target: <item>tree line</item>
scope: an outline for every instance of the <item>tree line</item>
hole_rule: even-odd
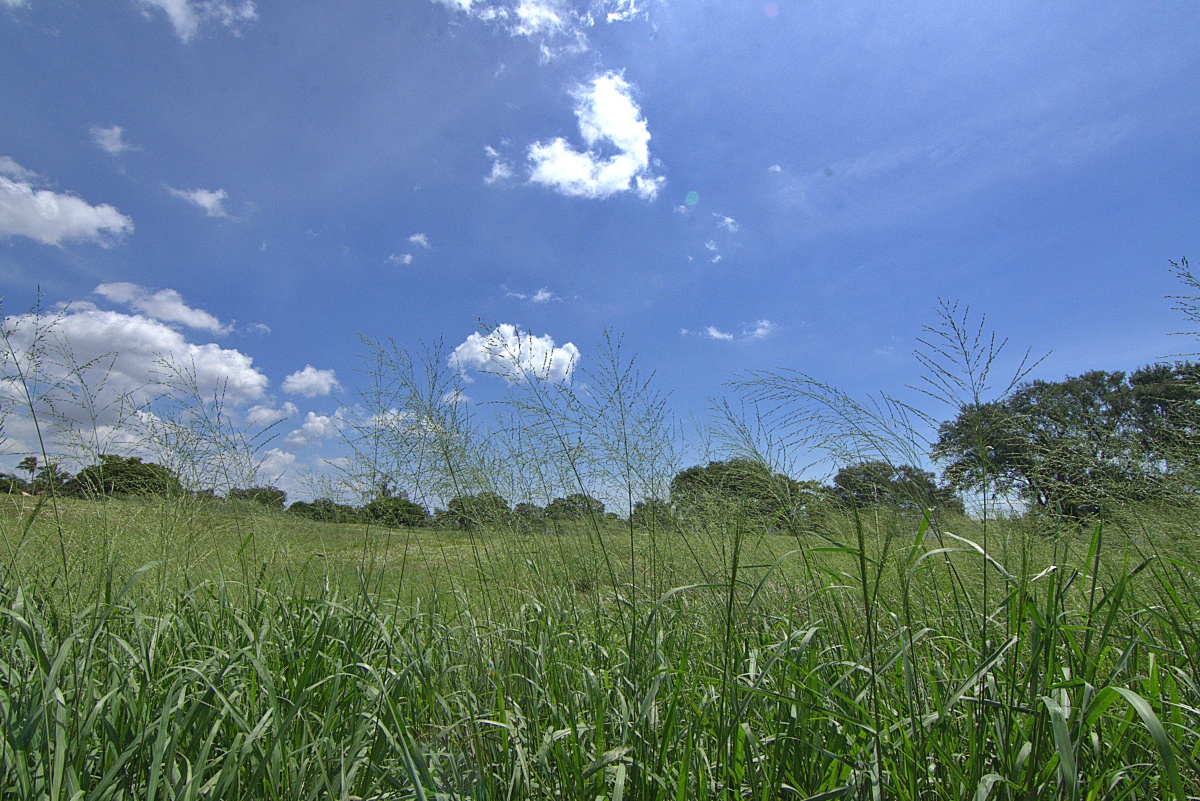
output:
[[[639,500],[630,512],[635,527],[665,525],[670,519],[706,514],[732,515],[790,529],[829,509],[886,506],[900,510],[964,512],[964,493],[1004,496],[1023,502],[1027,508],[1081,518],[1097,513],[1106,499],[1154,501],[1195,496],[1200,489],[1200,365],[1181,363],[1148,365],[1131,373],[1094,371],[1056,381],[1036,380],[1021,384],[1000,400],[961,406],[955,417],[940,424],[929,456],[942,475],[911,465],[869,459],[841,467],[829,483],[793,479],[757,461],[733,458],[690,467],[672,477],[667,498]],[[512,503],[493,491],[450,497],[444,509],[429,509],[386,482],[376,487],[370,500],[357,507],[327,498],[291,503],[289,514],[334,523],[371,523],[395,528],[425,526],[456,529],[497,526],[536,530],[572,521],[618,518],[601,501],[582,492],[555,498],[543,507],[527,501]],[[0,492],[37,494],[51,492],[68,497],[171,497],[186,494],[178,476],[166,467],[131,456],[103,455],[73,476],[58,464],[27,457],[16,466],[29,477],[0,473]],[[287,493],[271,485],[231,489],[224,497],[284,510]],[[211,490],[187,494],[216,497]]]

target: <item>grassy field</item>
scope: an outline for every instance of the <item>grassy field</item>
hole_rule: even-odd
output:
[[[643,532],[609,520],[556,532],[393,530],[316,523],[246,505],[199,501],[36,504],[25,498],[3,500],[0,638],[0,796],[19,798],[826,799],[1179,799],[1200,797],[1200,581],[1195,510],[1115,510],[1101,524],[1081,526],[1034,519],[933,521],[884,510],[826,516],[805,532],[784,535],[722,515]]]

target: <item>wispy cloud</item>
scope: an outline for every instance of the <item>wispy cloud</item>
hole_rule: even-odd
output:
[[[179,38],[185,43],[190,41],[198,32],[203,25],[211,24],[220,25],[237,33],[241,27],[257,19],[257,11],[253,0],[243,0],[239,2],[228,0],[136,0],[147,13],[154,9],[162,11],[167,17]]]
[[[680,336],[693,336],[712,340],[725,342],[761,340],[769,336],[776,330],[777,326],[767,319],[761,319],[748,326],[744,326],[739,334],[735,334],[710,325],[698,330],[683,328],[679,330]]]
[[[228,217],[224,204],[228,197],[227,192],[223,189],[212,190],[202,189],[181,190],[168,186],[167,188],[172,195],[201,209],[210,217]]]
[[[562,299],[547,288],[543,287],[531,294],[512,291],[506,291],[506,297],[514,298],[520,300],[538,304],[553,301],[561,301]]]
[[[119,125],[106,126],[92,125],[90,131],[94,143],[110,155],[117,156],[124,152],[139,149],[124,139],[124,129]]]
[[[485,154],[492,160],[492,168],[488,175],[484,175],[484,182],[489,185],[508,180],[512,178],[515,173],[512,165],[503,159],[499,151],[490,146],[485,146]]]
[[[530,181],[550,188],[566,196],[599,199],[630,191],[647,200],[653,200],[666,180],[651,171],[649,147],[650,135],[647,123],[632,97],[633,88],[619,73],[607,72],[594,77],[589,83],[575,89],[575,111],[581,136],[588,149],[584,151],[577,150],[561,136],[529,146]],[[616,149],[616,155],[604,156],[601,148]]]
[[[713,215],[717,220],[717,226],[731,233],[735,233],[739,230],[739,226],[736,220],[731,217],[719,214],[714,212]]]

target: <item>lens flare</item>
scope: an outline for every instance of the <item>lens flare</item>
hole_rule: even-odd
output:
[[[699,202],[699,193],[695,191],[689,191],[685,197],[685,201],[688,206],[696,206]]]

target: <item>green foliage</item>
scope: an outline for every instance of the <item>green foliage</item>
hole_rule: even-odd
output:
[[[256,486],[247,488],[236,488],[229,491],[226,497],[231,500],[247,501],[259,504],[268,508],[282,510],[286,503],[287,496],[286,492],[273,486]]]
[[[103,496],[173,496],[181,494],[183,489],[178,477],[170,470],[157,464],[144,462],[138,457],[123,457],[116,455],[101,455],[96,463],[80,471],[66,489],[69,493],[91,498]]]
[[[427,525],[430,519],[429,510],[401,495],[385,496],[377,497],[360,510],[359,515],[362,520],[379,524],[390,528],[415,527]]]
[[[450,500],[440,518],[445,524],[458,529],[471,530],[502,521],[506,519],[510,510],[508,502],[497,493],[485,491],[477,494],[456,496]]]
[[[760,525],[776,519],[786,527],[796,526],[817,513],[827,502],[829,494],[818,482],[807,481],[801,482],[782,474],[775,474],[762,462],[735,458],[686,469],[676,474],[670,485],[670,501],[684,517],[706,516],[713,513],[742,515]]]
[[[549,519],[555,521],[578,521],[588,519],[599,519],[603,517],[605,512],[605,507],[602,502],[583,493],[573,493],[563,497],[554,499],[545,507],[545,516]]]
[[[646,530],[662,530],[671,525],[674,517],[674,510],[669,502],[658,499],[645,499],[635,503],[631,513],[631,520],[635,528]]]
[[[833,480],[835,496],[850,507],[888,506],[896,509],[918,511],[934,509],[947,509],[961,513],[965,511],[962,502],[950,487],[939,487],[934,474],[909,465],[894,466],[884,461],[872,460],[844,467],[838,471]]]
[[[6,473],[0,473],[0,494],[19,494],[23,492],[29,492],[31,488],[29,483],[20,477]]]
[[[327,498],[319,498],[311,502],[300,501],[294,502],[287,509],[288,513],[312,520],[330,523],[354,523],[360,520],[360,509],[346,504],[341,504]]]
[[[1147,366],[1128,376],[1121,372],[1094,371],[1055,382],[1037,380],[1022,385],[1004,400],[961,407],[956,418],[941,425],[932,456],[944,465],[946,479],[959,489],[993,492],[1015,491],[1029,504],[1078,517],[1096,512],[1103,498],[1147,499],[1171,491],[1194,491],[1200,447],[1200,374],[1194,364]]]

